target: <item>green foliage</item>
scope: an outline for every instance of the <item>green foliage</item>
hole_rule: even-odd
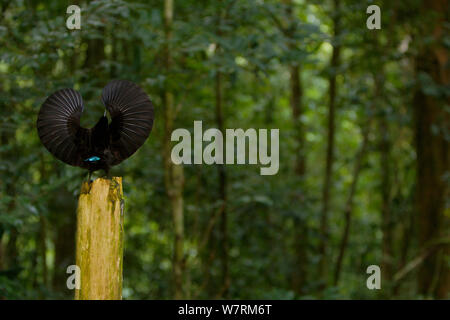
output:
[[[165,189],[162,158],[164,85],[174,91],[177,114],[175,127],[192,128],[194,120],[202,120],[205,128],[216,127],[214,79],[217,72],[223,73],[225,128],[280,128],[280,172],[275,176],[260,176],[257,166],[227,166],[230,285],[228,297],[235,299],[386,298],[366,289],[365,268],[371,264],[381,264],[382,246],[382,190],[380,138],[384,134],[390,141],[392,228],[395,232],[393,265],[401,266],[417,252],[413,236],[415,231],[412,216],[416,157],[414,153],[410,88],[418,84],[429,97],[449,97],[449,88],[436,85],[429,74],[421,73],[414,84],[411,66],[415,45],[400,50],[415,31],[404,18],[405,5],[383,1],[383,34],[365,29],[365,9],[371,1],[344,1],[340,12],[333,12],[330,1],[293,1],[292,20],[285,2],[252,0],[202,1],[175,1],[172,49],[173,67],[168,75],[164,67],[164,30],[162,1],[82,1],[82,30],[66,30],[65,3],[50,1],[17,1],[1,4],[0,36],[0,298],[13,299],[36,298],[71,298],[73,293],[65,288],[65,267],[74,263],[72,242],[63,233],[73,225],[76,201],[85,172],[59,163],[42,146],[36,134],[35,123],[40,105],[49,94],[62,87],[73,87],[81,92],[87,109],[81,124],[90,127],[104,111],[100,101],[101,88],[112,78],[128,79],[139,83],[151,97],[156,109],[155,127],[145,146],[133,157],[113,170],[113,174],[124,177],[125,208],[124,299],[171,299],[173,290],[172,275],[173,226]],[[221,281],[221,269],[218,249],[221,235],[217,225],[203,244],[212,219],[220,206],[217,168],[213,166],[186,165],[184,194],[185,230],[185,294],[187,298],[215,298]],[[341,280],[337,286],[331,285],[333,265],[326,280],[318,275],[319,224],[324,176],[327,126],[328,76],[337,75],[336,153],[333,174],[329,245],[333,264],[336,259],[344,225],[344,212],[353,176],[353,166],[366,126],[370,126],[368,153],[364,159],[355,195],[349,244],[344,260]],[[303,91],[301,124],[305,129],[306,174],[300,178],[294,172],[298,143],[290,105],[289,66],[300,66]],[[307,280],[301,292],[292,287],[292,275],[298,268],[295,240],[299,223],[307,227]],[[342,56],[338,69],[329,67],[332,45],[342,46]],[[408,278],[396,294],[400,297],[413,297],[413,278]],[[332,39],[334,14],[340,15],[342,23],[339,37]],[[376,92],[376,78],[381,75],[382,91]],[[385,118],[387,132],[378,128],[379,120]],[[388,20],[395,13],[399,20],[393,27]],[[217,14],[221,11],[220,28]]]

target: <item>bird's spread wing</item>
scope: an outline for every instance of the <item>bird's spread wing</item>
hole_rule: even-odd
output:
[[[80,137],[85,136],[87,129],[80,128],[80,119],[83,108],[83,103],[81,95],[76,91],[72,89],[62,89],[54,93],[47,98],[43,104],[38,115],[37,124],[38,135],[46,148],[58,159],[70,165],[77,166],[84,165],[80,155],[78,147]]]
[[[154,113],[153,106],[147,94],[137,85],[129,81],[119,80],[112,81],[103,89],[102,98],[104,104],[110,114],[112,121],[109,128],[111,137],[110,146],[114,159],[112,165],[118,164],[135,153],[140,146],[144,143],[151,131],[153,125]]]

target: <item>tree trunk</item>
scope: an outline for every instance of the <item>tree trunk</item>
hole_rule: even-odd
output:
[[[164,17],[165,39],[164,54],[166,78],[163,97],[165,106],[164,115],[164,120],[165,128],[163,145],[164,153],[165,184],[166,188],[166,192],[170,202],[172,213],[175,233],[174,242],[173,265],[174,289],[174,295],[175,299],[182,299],[184,295],[183,280],[184,258],[184,251],[183,247],[184,237],[183,187],[184,183],[184,173],[182,165],[175,165],[171,160],[171,135],[175,118],[174,98],[170,84],[169,78],[173,63],[170,43],[172,39],[173,5],[173,0],[164,0]]]
[[[218,295],[220,297],[226,297],[230,283],[229,270],[228,248],[227,203],[227,179],[226,168],[224,164],[217,164],[219,180],[219,186],[218,186],[220,205],[220,215],[221,219],[220,224],[220,253],[222,272],[222,283]],[[215,98],[216,120],[218,128],[221,132],[225,132],[222,91],[224,86],[222,84],[223,76],[220,70],[216,70],[215,83]],[[217,11],[217,36],[222,38],[222,32],[221,28],[222,20],[222,16],[221,3],[219,3]],[[216,53],[222,52],[219,44],[216,49]]]
[[[305,139],[303,126],[301,121],[301,117],[303,113],[303,109],[301,105],[301,101],[303,92],[301,83],[300,68],[297,64],[290,67],[290,81],[291,97],[290,101],[293,118],[294,128],[296,135],[297,143],[296,152],[295,173],[297,177],[299,188],[295,196],[298,207],[302,207],[300,204],[303,200],[303,188],[302,187],[306,169],[304,150]],[[307,247],[308,237],[306,219],[298,217],[295,221],[294,227],[295,231],[294,247],[296,255],[295,258],[295,264],[292,276],[292,285],[295,292],[300,295],[302,294],[307,275],[308,258]]]
[[[299,188],[293,196],[293,201],[297,203],[300,212],[304,200],[303,191],[303,182],[306,171],[306,163],[304,150],[305,142],[305,131],[301,121],[301,117],[304,111],[302,107],[302,100],[303,92],[299,62],[297,61],[289,65],[290,83],[290,103],[293,120],[293,126],[297,143],[295,151],[296,155],[294,167],[294,171],[297,178]],[[307,275],[308,257],[307,251],[308,235],[308,230],[306,226],[306,219],[303,217],[296,217],[294,221],[294,250],[295,254],[294,263],[291,276],[291,287],[298,295],[302,294]],[[283,0],[287,19],[286,23],[279,19],[273,17],[279,29],[289,40],[287,43],[289,50],[293,51],[297,50],[295,38],[296,26],[295,22],[294,5],[292,0]]]
[[[66,271],[68,266],[74,264],[75,258],[75,254],[74,254],[76,246],[75,242],[76,230],[76,204],[71,193],[64,189],[61,189],[56,195],[59,201],[55,202],[53,201],[49,203],[49,210],[51,213],[49,220],[50,224],[55,231],[54,242],[54,248],[55,252],[53,272],[53,286],[54,290],[67,295],[71,292],[66,287],[67,274]]]
[[[101,62],[105,60],[105,40],[104,40],[106,36],[104,27],[100,27],[99,32],[103,35],[98,38],[86,39],[85,37],[83,42],[87,44],[86,54],[85,59],[82,68],[86,70],[81,77],[81,81],[83,82],[95,80],[96,82],[103,78],[108,70],[104,70]],[[85,93],[82,98],[88,100],[92,98],[92,93],[90,92]],[[77,53],[78,49],[76,46],[75,49],[74,55],[78,54]]]
[[[48,271],[46,255],[47,251],[47,246],[46,242],[47,236],[47,221],[46,217],[42,214],[40,214],[39,217],[39,249],[38,251],[40,256],[42,272],[42,282],[45,287],[47,287],[49,283],[48,280]]]
[[[6,251],[7,265],[9,269],[11,269],[19,267],[18,251],[17,244],[19,233],[16,227],[12,227],[11,226],[10,231],[9,239],[6,246]]]
[[[364,130],[363,138],[360,149],[356,157],[354,165],[353,174],[353,179],[350,187],[350,191],[346,202],[344,216],[344,228],[335,269],[334,278],[334,285],[338,285],[341,273],[342,266],[349,239],[353,208],[354,198],[360,174],[361,170],[362,163],[367,149],[368,142],[369,128],[369,124],[366,124],[366,128]]]
[[[381,186],[382,208],[381,206],[382,229],[382,257],[383,283],[388,284],[391,282],[392,278],[393,256],[392,227],[393,229],[391,214],[391,160],[390,156],[391,152],[391,143],[388,124],[387,114],[383,112],[379,120],[379,132],[381,139],[380,146]]]
[[[101,74],[99,70],[100,66],[100,62],[105,59],[105,54],[104,50],[105,42],[103,38],[98,38],[100,39],[94,38],[96,39],[88,39],[87,42],[88,45],[86,54],[85,67],[88,68],[93,68],[94,74],[101,76]],[[103,26],[99,31],[104,34],[104,29]]]
[[[122,177],[115,177],[111,180],[100,178],[91,183],[83,182],[78,204],[77,217],[76,254],[76,264],[80,269],[80,289],[75,289],[75,300],[120,300],[122,296],[123,245],[123,200]]]
[[[4,232],[9,229],[9,238],[4,247],[4,260],[3,264],[5,268],[13,269],[18,267],[18,253],[17,242],[19,234],[17,228],[13,225],[6,226],[0,226]],[[6,181],[5,184],[6,193],[10,198],[7,208],[8,212],[12,212],[16,206],[16,180],[13,175],[11,181]],[[2,146],[10,145],[11,143],[14,147],[15,131],[10,132],[8,131],[2,131],[0,138]],[[5,159],[9,159],[13,157],[17,150],[13,147],[12,149],[4,153],[3,154]],[[0,107],[7,111],[12,112],[12,108],[15,106],[8,106],[0,102]],[[0,85],[0,90],[2,90],[1,83]]]
[[[331,179],[334,160],[335,138],[335,122],[336,94],[337,90],[336,85],[336,76],[339,65],[340,51],[340,47],[339,43],[336,43],[340,30],[340,7],[339,0],[334,0],[333,25],[334,25],[333,50],[330,64],[329,89],[328,122],[328,127],[327,146],[326,157],[325,178],[323,187],[322,208],[320,223],[320,231],[321,237],[319,245],[320,260],[319,265],[319,274],[326,282],[327,276],[327,266],[328,262],[327,257],[327,249],[329,236],[328,223],[328,215],[330,199],[330,191],[332,183]]]
[[[68,289],[66,283],[68,274],[66,273],[67,267],[75,263],[75,250],[76,246],[75,242],[76,230],[76,201],[74,201],[72,193],[65,188],[60,188],[55,195],[58,201],[48,201],[49,214],[48,219],[50,227],[54,231],[53,243],[54,241],[54,258],[52,278],[52,286],[55,291],[61,294],[66,298],[71,299],[73,296],[71,290]],[[75,45],[72,55],[68,56],[66,62],[69,67],[70,73],[74,74],[78,67],[80,58],[80,48]],[[61,178],[62,168],[63,167],[59,166],[51,172],[59,178]],[[41,171],[42,176],[47,178],[46,183],[49,183],[48,178],[48,173],[43,165]]]
[[[424,91],[419,82],[414,98],[414,108],[416,127],[417,179],[417,206],[419,229],[419,242],[424,247],[443,238],[448,234],[450,219],[445,213],[445,203],[448,198],[448,186],[443,176],[449,171],[449,144],[445,137],[445,133],[448,129],[449,115],[445,108],[447,102],[444,96],[435,96],[429,95]],[[429,42],[422,47],[416,59],[416,74],[428,74],[433,80],[436,85],[449,86],[448,52],[443,43],[445,31],[444,23],[448,23],[445,14],[448,9],[448,1],[444,0],[423,1],[425,12],[433,16],[432,31],[420,36],[432,36],[433,42]],[[450,270],[448,266],[449,252],[449,244],[445,244],[426,257],[419,270],[418,279],[418,289],[421,294],[434,296],[438,298],[447,298],[450,290]]]
[[[172,175],[171,180],[171,187],[170,196],[173,215],[173,219],[175,235],[174,245],[173,266],[175,293],[175,299],[182,299],[184,296],[184,283],[183,279],[184,263],[184,225],[183,202],[183,197],[182,193],[184,181],[183,168],[181,165],[172,165],[171,168]]]
[[[3,239],[4,230],[2,225],[0,223],[0,270],[3,270],[4,266],[4,261],[5,257],[4,256]]]
[[[222,272],[222,286],[220,296],[226,296],[230,283],[228,261],[228,239],[227,216],[227,178],[225,164],[218,164],[219,186],[219,195],[221,203],[220,213],[221,219],[221,250]],[[220,71],[217,71],[216,76],[216,116],[218,128],[221,132],[225,132],[222,105],[222,75]]]

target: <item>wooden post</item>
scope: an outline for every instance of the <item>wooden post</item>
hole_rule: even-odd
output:
[[[123,251],[123,200],[122,177],[113,177],[112,180],[99,178],[92,182],[83,182],[78,204],[77,217],[76,256],[76,263],[80,270],[80,289],[75,289],[75,300],[120,300],[122,296],[122,273]]]

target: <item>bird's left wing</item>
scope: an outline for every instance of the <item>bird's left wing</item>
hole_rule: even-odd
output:
[[[118,164],[136,152],[139,147],[143,144],[149,135],[153,126],[154,112],[153,106],[147,94],[137,85],[132,82],[123,80],[113,80],[103,89],[102,96],[102,100],[112,119],[110,126],[110,146],[114,159],[112,165]]]
[[[82,138],[87,136],[87,129],[80,128],[80,119],[83,108],[83,102],[80,93],[72,89],[62,89],[57,91],[48,97],[43,104],[38,115],[37,123],[37,127],[39,138],[50,153],[60,160],[72,166],[83,166],[83,160],[80,154],[79,145]]]

